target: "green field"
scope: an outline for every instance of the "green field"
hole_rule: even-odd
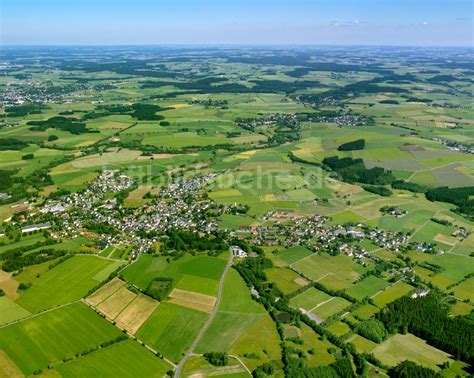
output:
[[[202,353],[219,350],[239,355],[244,361],[246,365],[253,368],[266,360],[278,359],[280,354],[279,346],[277,342],[278,336],[273,322],[262,306],[251,299],[250,294],[242,279],[236,271],[230,270],[226,277],[223,293],[223,297],[216,316],[196,349],[196,353]],[[259,360],[242,357],[247,353],[254,353],[259,356]]]
[[[320,318],[324,320],[342,311],[347,307],[352,304],[348,301],[339,297],[335,297],[325,302],[324,302],[319,305],[314,309],[311,312],[316,315]]]
[[[297,290],[303,286],[297,283],[301,278],[298,274],[291,270],[284,268],[273,267],[265,271],[269,281],[276,283],[278,287],[283,293],[287,294]]]
[[[411,285],[403,282],[398,282],[393,285],[387,288],[372,298],[375,305],[381,308],[387,304],[407,294],[414,289]]]
[[[59,365],[55,370],[60,373],[63,377],[85,377],[93,375],[103,377],[135,377],[139,376],[156,377],[163,377],[171,367],[161,359],[155,356],[148,350],[140,346],[137,342],[130,340],[126,340],[101,349],[97,351],[64,364]]]
[[[17,303],[26,309],[32,312],[36,312],[73,301],[75,301],[86,295],[88,291],[107,278],[111,272],[122,264],[90,256],[74,256],[41,275],[41,278],[32,285],[29,289],[22,293]]]
[[[312,254],[313,253],[306,248],[297,246],[299,247],[292,247],[284,249],[278,250],[275,254],[277,257],[286,263],[290,265]]]
[[[8,326],[0,329],[0,348],[4,350],[13,362],[27,375],[39,369],[45,369],[51,363],[57,363],[66,357],[72,357],[79,353],[122,335],[120,331],[83,304],[78,303],[66,306]],[[80,323],[80,333],[77,327]]]
[[[0,297],[0,325],[1,325],[29,316],[31,313],[20,306],[9,298],[5,296]]]
[[[155,257],[149,254],[142,254],[137,261],[130,265],[125,268],[121,273],[121,275],[125,280],[130,282],[144,290],[146,289],[148,285],[152,280],[158,276],[160,276],[160,272],[166,267],[167,263],[165,257]]]
[[[331,296],[317,289],[310,287],[310,288],[290,299],[290,306],[297,308],[302,308],[308,311],[315,307],[320,303],[331,299]]]
[[[142,340],[148,344],[168,358],[177,363],[181,358],[186,349],[189,347],[203,325],[208,315],[204,313],[169,303],[161,303],[158,307],[139,329],[136,335],[138,339]]]
[[[438,364],[449,361],[450,363],[452,361],[449,355],[429,345],[423,340],[411,334],[402,335],[398,334],[388,339],[373,350],[373,354],[384,363],[392,367],[405,360],[410,360],[434,370],[439,370]]]
[[[303,344],[299,344],[289,341],[288,344],[289,346],[297,349],[301,349],[306,352],[307,358],[309,363],[313,366],[321,366],[328,365],[334,362],[335,358],[333,354],[330,354],[328,350],[332,348],[337,350],[336,347],[327,340],[323,340],[309,328],[306,324],[302,324],[300,332],[301,333],[300,338],[303,342]]]
[[[213,257],[205,256],[194,256],[187,255],[178,260],[168,263],[164,257],[154,257],[143,253],[138,261],[128,267],[121,273],[123,278],[143,289],[145,289],[152,280],[157,277],[165,277],[174,279],[173,286],[180,289],[192,291],[213,296],[217,296],[218,282],[220,277],[225,266],[225,260]]]
[[[388,284],[387,282],[380,278],[370,275],[346,290],[347,294],[359,300],[363,299],[365,297],[369,297],[375,294],[379,291],[385,288]]]
[[[333,284],[340,286],[350,287],[352,282],[356,280],[365,270],[362,266],[358,265],[349,257],[341,255],[333,257],[327,254],[319,254],[293,264],[293,268],[307,277],[315,281],[319,281],[325,279]],[[341,287],[337,287],[338,290]]]

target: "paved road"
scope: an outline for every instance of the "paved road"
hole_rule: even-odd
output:
[[[212,311],[209,317],[204,325],[196,337],[185,355],[178,365],[175,372],[175,377],[179,378],[183,367],[188,358],[192,355],[194,350],[205,333],[210,325],[214,318],[217,313],[221,298],[226,275],[228,271],[232,264],[232,260],[233,258],[232,253],[229,249],[229,258],[226,266],[221,276],[218,289],[218,293],[216,302]]]

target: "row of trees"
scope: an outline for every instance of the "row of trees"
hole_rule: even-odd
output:
[[[54,249],[46,249],[26,255],[18,257],[14,257],[9,259],[4,262],[2,266],[2,270],[8,272],[13,272],[27,266],[39,264],[48,261],[53,260],[59,257],[65,256],[69,252],[62,250]]]

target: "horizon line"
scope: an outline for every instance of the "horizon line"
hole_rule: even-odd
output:
[[[309,43],[106,43],[102,44],[80,43],[50,43],[13,44],[7,43],[0,43],[0,50],[5,47],[388,47],[411,48],[463,48],[474,49],[474,44],[468,45],[453,45],[409,44],[351,44],[329,43],[317,43],[313,44]]]

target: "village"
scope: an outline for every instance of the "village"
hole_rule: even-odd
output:
[[[215,203],[208,198],[204,186],[215,178],[217,174],[199,175],[188,178],[178,178],[154,195],[150,203],[135,209],[123,207],[116,195],[132,190],[135,186],[134,180],[116,170],[107,170],[102,173],[89,187],[81,192],[68,194],[57,200],[47,201],[26,217],[21,217],[18,223],[22,234],[38,232],[47,230],[49,237],[56,240],[76,238],[80,235],[94,237],[99,248],[104,249],[110,246],[127,245],[131,247],[130,259],[135,259],[142,253],[153,252],[153,246],[165,237],[168,230],[184,230],[194,233],[198,237],[208,236],[219,230],[219,219],[224,214],[239,214],[246,211],[241,205],[224,205]],[[342,253],[356,260],[362,265],[367,265],[366,258],[376,263],[380,260],[360,245],[362,241],[368,240],[380,249],[397,252],[402,252],[410,249],[432,254],[441,254],[445,252],[435,244],[413,242],[409,234],[385,231],[377,227],[373,228],[362,223],[350,224],[330,224],[330,218],[318,215],[301,216],[290,213],[273,211],[265,214],[262,218],[266,225],[243,226],[236,230],[223,229],[227,239],[242,239],[255,246],[273,246],[282,247],[305,246],[315,253],[324,252],[334,256]],[[237,246],[232,246],[233,256],[243,259],[249,255]],[[465,230],[459,230],[456,237],[467,237]],[[393,216],[404,216],[396,211],[390,211]]]

